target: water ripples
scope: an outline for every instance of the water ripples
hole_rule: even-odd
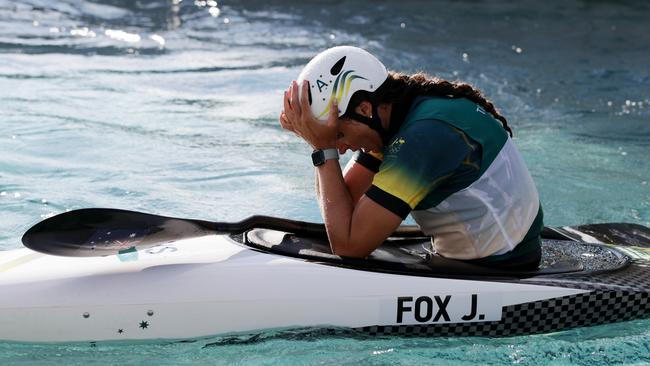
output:
[[[70,209],[86,207],[114,207],[177,216],[233,222],[257,213],[310,221],[321,220],[314,198],[309,147],[276,125],[282,93],[306,61],[322,48],[349,43],[369,49],[394,70],[428,72],[445,78],[469,81],[482,89],[511,122],[518,144],[540,189],[548,225],[560,225],[602,221],[628,221],[650,225],[649,143],[650,77],[647,61],[650,5],[641,1],[586,3],[572,0],[552,7],[532,1],[489,3],[443,1],[434,5],[412,0],[389,3],[346,0],[330,2],[204,1],[90,1],[0,0],[0,186],[0,208],[3,214],[0,249],[18,248],[23,231],[43,218]],[[221,338],[196,342],[148,345],[0,345],[1,364],[89,364],[99,357],[109,363],[240,364],[334,363],[339,364],[564,364],[649,363],[647,320],[539,336],[504,339],[336,338],[285,339],[266,334],[258,341],[202,347]]]

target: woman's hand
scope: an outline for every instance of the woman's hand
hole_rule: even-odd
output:
[[[299,86],[294,80],[288,90],[284,92],[283,102],[284,109],[280,116],[280,122],[283,128],[295,133],[307,142],[315,149],[335,148],[339,129],[338,107],[336,102],[336,98],[334,98],[330,107],[330,112],[326,123],[319,121],[314,117],[309,104],[308,97],[308,82],[303,80],[302,89],[302,93],[299,93]],[[301,98],[298,97],[302,94]]]

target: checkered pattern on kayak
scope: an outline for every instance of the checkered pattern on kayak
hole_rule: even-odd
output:
[[[504,307],[501,321],[420,325],[380,326],[374,326],[359,328],[360,331],[373,335],[381,335],[396,334],[408,336],[510,336],[549,332],[578,327],[610,323],[646,317],[650,315],[650,294],[646,292],[615,291],[595,290],[593,292]]]
[[[359,328],[360,331],[373,335],[382,335],[395,334],[407,336],[511,336],[550,332],[579,327],[603,324],[650,317],[650,277],[648,273],[649,261],[634,259],[622,268],[611,272],[598,272],[557,274],[516,281],[520,283],[591,290],[586,293],[503,307],[501,320],[484,322],[418,325],[374,326]]]

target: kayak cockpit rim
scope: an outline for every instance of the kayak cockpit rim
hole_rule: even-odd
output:
[[[229,234],[230,239],[238,244],[259,252],[294,258],[324,265],[364,271],[423,277],[431,277],[455,279],[468,279],[486,281],[524,279],[534,277],[563,274],[576,274],[587,275],[621,270],[630,264],[630,258],[620,251],[610,245],[582,243],[547,239],[543,240],[543,247],[556,252],[562,252],[564,247],[573,246],[571,250],[567,249],[566,257],[543,265],[540,269],[533,271],[517,271],[486,267],[432,255],[423,248],[422,244],[430,242],[430,238],[390,238],[367,259],[347,258],[331,255],[326,237],[320,236],[307,237],[303,236],[299,237],[287,232],[264,229],[253,229],[240,234]],[[606,268],[593,269],[585,268],[583,262],[590,259],[570,252],[576,252],[576,248],[581,246],[609,256],[612,263]]]

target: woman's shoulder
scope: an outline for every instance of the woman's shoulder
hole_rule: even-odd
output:
[[[404,122],[404,126],[415,126],[425,120],[435,120],[444,122],[449,125],[468,134],[472,138],[480,140],[482,136],[491,136],[497,140],[504,142],[507,137],[507,134],[500,122],[478,104],[466,98],[457,98],[435,97],[424,96],[418,98],[414,101],[410,111],[407,115]]]
[[[449,114],[473,112],[477,112],[477,104],[465,98],[458,98],[434,96],[419,96],[415,98],[407,115],[407,120],[414,119],[413,120],[430,118],[441,119],[440,117]]]
[[[440,119],[432,118],[421,118],[423,119],[412,120],[402,126],[396,135],[392,138],[387,147],[387,152],[394,152],[396,147],[404,148],[414,151],[429,151],[434,148],[442,147],[457,143],[464,144],[463,132],[449,123]]]
[[[450,128],[449,113],[450,103],[454,105],[454,99],[434,96],[418,96],[413,102],[408,112],[400,129],[400,132],[419,133],[441,129],[446,129]]]

